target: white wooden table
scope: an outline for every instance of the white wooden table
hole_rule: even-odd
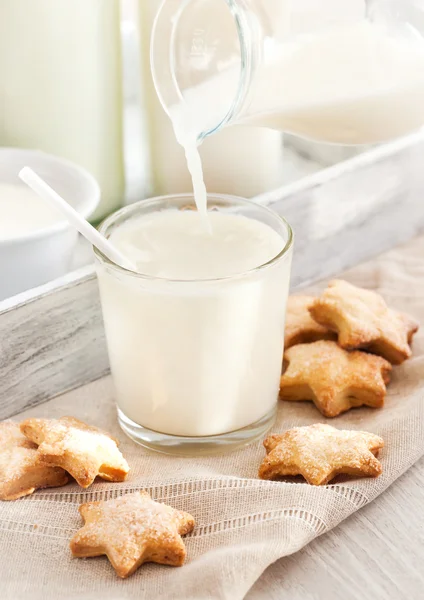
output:
[[[246,600],[420,600],[424,598],[424,459],[421,459],[374,502],[354,514],[333,530],[314,541],[298,553],[280,560],[267,569],[248,595]]]

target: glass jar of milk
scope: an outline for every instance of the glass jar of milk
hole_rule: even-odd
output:
[[[281,132],[257,127],[246,126],[235,129],[222,130],[217,136],[210,137],[202,146],[200,152],[202,160],[205,183],[209,192],[229,193],[249,198],[276,188],[283,183],[283,146]],[[186,192],[191,189],[191,180],[186,165],[184,150],[176,141],[171,122],[161,106],[155,90],[150,67],[150,40],[153,22],[162,0],[139,0],[139,20],[142,84],[141,88],[143,107],[147,112],[148,143],[151,166],[153,194],[157,195]],[[219,26],[220,15],[219,11],[210,17],[216,21],[215,26]]]
[[[344,144],[366,144],[380,142],[414,131],[424,125],[424,6],[413,0],[254,0],[164,0],[155,23],[151,48],[153,76],[160,100],[175,124],[196,136],[199,141],[230,124],[256,124],[320,141]]]
[[[97,180],[101,189],[101,203],[91,219],[98,220],[123,204],[124,184],[122,120],[121,45],[119,0],[0,0],[0,145],[36,148],[68,159],[86,168]]]
[[[138,267],[136,272],[126,270],[110,261],[96,249],[96,263],[111,369],[116,395],[119,422],[124,431],[137,442],[163,452],[188,454],[218,451],[244,444],[264,434],[273,422],[277,407],[284,338],[284,319],[289,286],[293,237],[289,225],[279,216],[263,206],[230,196],[208,195],[207,228],[203,215],[194,209],[193,196],[177,195],[145,201],[126,207],[106,220],[99,230]]]

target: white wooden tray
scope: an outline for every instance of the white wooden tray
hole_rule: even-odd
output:
[[[258,202],[267,204],[288,219],[296,233],[292,287],[297,288],[322,278],[331,276],[409,239],[424,228],[424,131],[373,150],[257,198]],[[96,279],[93,267],[89,266],[53,282],[0,303],[0,419],[13,415],[25,409],[104,375],[109,369]]]

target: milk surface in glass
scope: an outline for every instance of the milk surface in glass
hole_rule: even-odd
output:
[[[193,201],[188,197],[174,201],[165,198],[129,207],[132,217],[116,225],[105,224],[103,230],[114,245],[137,264],[137,271],[143,275],[132,274],[102,261],[97,261],[98,273],[111,367],[119,410],[132,422],[150,430],[176,436],[215,436],[246,427],[276,411],[283,345],[285,305],[288,293],[291,254],[289,230],[278,217],[266,209],[242,200],[216,200],[217,209],[208,211],[209,232],[202,217],[196,210],[176,210]]]

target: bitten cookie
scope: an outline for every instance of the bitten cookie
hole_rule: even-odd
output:
[[[125,578],[132,574],[142,563],[151,562],[180,567],[186,559],[186,549],[181,536],[192,531],[196,522],[190,514],[174,509],[167,505],[153,501],[146,491],[129,494],[113,500],[83,504],[78,508],[85,524],[74,536],[69,544],[74,557],[94,557],[106,554],[119,577]]]
[[[384,444],[383,439],[376,435],[361,431],[353,431],[339,430],[324,424],[315,424],[311,426],[293,428],[280,435],[273,435],[267,438],[264,443],[267,454],[259,469],[259,478],[271,480],[286,476],[302,475],[309,484],[316,485],[326,484],[339,474],[346,474],[358,477],[375,477],[381,475],[382,467],[376,456]]]
[[[284,361],[288,365],[280,381],[280,399],[288,401],[300,401],[311,400],[325,417],[334,417],[352,408],[364,405],[372,407],[379,407],[383,406],[386,393],[386,385],[390,380],[391,365],[383,358],[360,351],[348,352],[332,341],[321,341],[310,344],[295,345],[284,353]]]
[[[360,348],[366,349],[383,357],[393,364],[399,364],[411,356],[410,343],[419,326],[413,318],[388,308],[382,297],[375,292],[357,287],[342,280],[333,280],[320,298],[315,299],[309,309],[311,315],[316,322],[337,332],[339,344],[344,348],[350,350]]]
[[[85,488],[89,487],[97,476],[109,481],[124,481],[129,471],[129,466],[119,450],[117,441],[107,433],[96,427],[88,425],[72,417],[63,417],[59,419],[29,419],[21,423],[21,432],[31,441],[39,446],[38,451],[42,459],[48,464],[61,467],[73,476],[79,485]]]
[[[64,470],[58,467],[54,467],[41,460],[36,445],[24,437],[20,431],[19,424],[11,421],[2,421],[0,425],[0,500],[14,500],[33,493],[37,489],[42,488],[63,486],[68,482],[68,478]]]
[[[286,316],[285,337],[285,350],[297,344],[309,343],[321,340],[337,340],[337,334],[315,321],[311,316],[308,309],[313,303],[316,298],[309,296],[290,296],[288,299]]]

